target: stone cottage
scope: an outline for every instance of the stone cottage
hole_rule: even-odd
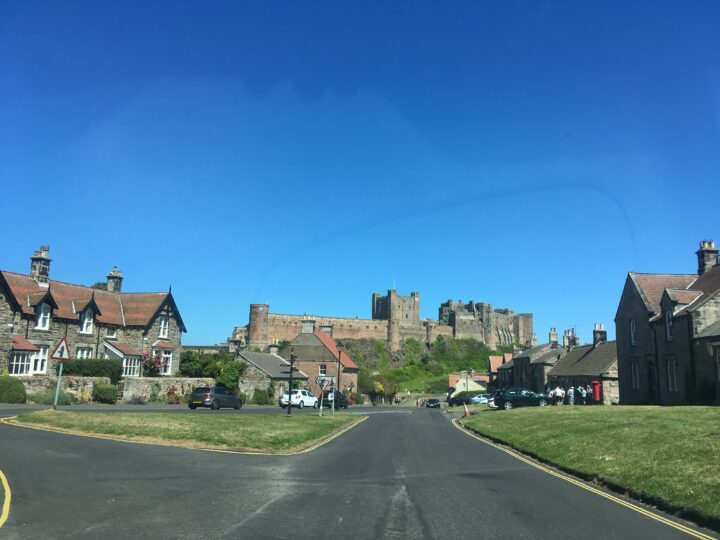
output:
[[[560,347],[556,328],[550,328],[548,343],[536,346],[517,353],[513,358],[512,386],[526,388],[535,392],[546,392],[548,381],[548,375],[550,371],[569,348],[576,345],[576,340],[570,341],[570,337],[575,335],[573,330],[566,331],[564,337],[564,347]]]
[[[596,324],[593,333],[593,344],[574,347],[567,351],[565,355],[560,358],[548,374],[548,383],[553,388],[559,385],[563,388],[592,385],[594,381],[599,381],[601,385],[601,403],[606,404],[619,404],[619,391],[616,342],[607,342],[607,333],[602,325]]]
[[[696,274],[641,274],[632,272],[628,274],[615,318],[621,400],[622,404],[688,404],[693,403],[720,404],[720,266],[718,262],[718,249],[711,240],[702,242],[696,252],[698,269]]]
[[[318,376],[331,377],[338,388],[347,393],[355,392],[357,388],[358,367],[346,351],[340,349],[330,334],[322,330],[316,331],[314,321],[304,321],[299,335],[282,348],[278,354],[288,361],[292,352],[296,355],[297,360],[295,365],[309,377],[308,382],[310,389],[315,395],[319,395],[320,389],[315,380]]]
[[[30,274],[26,275],[7,271],[0,271],[0,371],[8,369],[10,375],[26,378],[47,376],[55,373],[55,367],[49,357],[62,337],[66,338],[72,358],[110,358],[123,360],[123,375],[127,377],[140,376],[142,351],[152,351],[164,361],[160,375],[171,376],[177,373],[180,360],[182,334],[186,329],[171,292],[151,293],[130,293],[122,291],[123,276],[116,267],[110,272],[102,289],[66,283],[50,279],[50,259],[48,246],[42,246],[31,258]]]
[[[237,359],[247,362],[247,367],[240,379],[238,386],[240,391],[250,398],[257,389],[266,390],[273,387],[272,399],[277,399],[287,390],[289,381],[289,371],[290,365],[288,361],[274,353],[263,353],[247,351],[240,351]],[[295,371],[292,380],[307,383],[309,377],[301,371]]]

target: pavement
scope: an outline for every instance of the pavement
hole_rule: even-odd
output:
[[[0,539],[64,538],[274,538],[431,539],[488,537],[493,538],[688,538],[688,533],[550,474],[457,430],[444,410],[371,408],[368,420],[312,452],[293,456],[252,456],[100,440],[0,424],[0,468],[12,488],[12,505]],[[712,532],[695,530],[696,537],[715,537]]]

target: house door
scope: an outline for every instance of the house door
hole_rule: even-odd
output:
[[[657,370],[654,362],[648,362],[648,399],[650,404],[657,404],[658,402]]]

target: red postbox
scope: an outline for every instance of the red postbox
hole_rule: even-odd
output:
[[[593,393],[593,398],[594,402],[599,403],[601,400],[601,382],[599,381],[592,381]]]

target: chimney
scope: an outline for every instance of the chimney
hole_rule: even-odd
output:
[[[709,270],[714,266],[718,264],[718,251],[713,240],[708,241],[704,240],[700,242],[700,247],[696,254],[698,258],[698,275],[700,276]]]
[[[41,245],[39,250],[34,252],[34,254],[31,258],[31,263],[30,276],[34,278],[41,286],[48,286],[50,264],[51,260],[49,256],[49,246],[45,245]]]
[[[565,330],[563,336],[563,347],[568,350],[574,347],[579,346],[579,341],[575,333],[575,329]]]
[[[604,324],[595,323],[593,331],[593,346],[597,346],[599,343],[607,341],[607,332],[604,328]]]
[[[314,320],[302,320],[301,323],[301,333],[305,334],[310,333],[310,334],[315,332],[316,321]]]
[[[108,273],[107,278],[107,291],[114,292],[121,292],[123,277],[121,271],[117,267],[113,267],[113,269]]]
[[[551,346],[551,348],[558,348],[559,343],[558,340],[558,335],[557,331],[555,327],[551,327],[550,329],[549,336],[549,343]]]

